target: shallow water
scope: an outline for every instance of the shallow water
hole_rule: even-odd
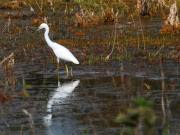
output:
[[[105,69],[104,66],[88,66],[83,68],[79,66],[73,67],[73,72],[74,76],[71,80],[67,78],[63,70],[61,70],[59,84],[58,82],[56,70],[49,70],[53,67],[47,67],[43,69],[41,65],[37,66],[36,70],[27,73],[24,77],[24,84],[30,86],[26,89],[29,94],[28,98],[21,95],[15,94],[11,101],[1,105],[1,115],[0,128],[2,134],[10,134],[19,135],[21,131],[25,134],[32,134],[32,131],[30,127],[30,122],[27,115],[24,114],[22,110],[25,109],[32,115],[33,127],[35,134],[58,135],[91,134],[95,135],[96,134],[101,135],[116,134],[121,131],[119,124],[115,123],[114,120],[120,111],[132,105],[132,101],[139,96],[143,96],[155,102],[155,111],[159,117],[158,120],[159,123],[157,127],[160,131],[162,123],[162,101],[164,99],[167,118],[170,122],[169,129],[171,135],[175,134],[179,134],[179,130],[180,119],[179,114],[180,110],[178,106],[180,102],[179,98],[180,96],[180,80],[179,78],[180,74],[179,63],[169,62],[162,64],[164,75],[163,79],[160,74],[160,70],[157,65],[147,65],[144,67],[134,63],[123,63],[124,71],[120,70],[119,66],[110,66]],[[17,93],[21,91],[22,87],[23,78],[20,76],[17,81],[16,92]],[[165,81],[165,87],[162,91],[162,82]],[[32,67],[33,65],[26,66],[25,71]],[[144,84],[148,84],[150,86],[150,90],[147,89]],[[132,65],[135,69],[132,73]],[[152,71],[147,71],[149,67]]]

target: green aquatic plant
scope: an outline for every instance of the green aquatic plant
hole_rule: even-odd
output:
[[[140,97],[141,98],[137,98],[134,102],[134,107],[130,108],[127,109],[126,112],[122,113],[119,113],[116,119],[116,122],[121,124],[125,126],[124,127],[121,134],[124,135],[132,135],[136,134],[141,135],[155,135],[155,131],[154,129],[156,120],[156,116],[155,113],[152,108],[153,106],[152,102]]]

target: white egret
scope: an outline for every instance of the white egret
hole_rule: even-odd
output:
[[[60,59],[66,61],[71,62],[75,64],[79,64],[79,62],[73,54],[65,47],[55,42],[54,42],[50,39],[48,33],[49,35],[49,27],[46,23],[42,23],[39,27],[38,30],[43,29],[45,29],[44,37],[46,42],[50,48],[52,48],[53,51],[57,58],[57,62],[58,66],[57,68],[59,69],[59,61]],[[68,69],[66,64],[66,71],[68,75]]]

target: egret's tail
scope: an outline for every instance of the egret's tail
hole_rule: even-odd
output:
[[[74,60],[72,62],[75,64],[79,64],[79,62],[75,57]]]

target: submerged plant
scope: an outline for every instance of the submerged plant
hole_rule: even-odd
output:
[[[137,98],[134,102],[134,107],[127,109],[125,113],[119,113],[116,119],[116,122],[121,124],[125,126],[123,129],[121,134],[124,135],[155,135],[155,131],[154,129],[156,118],[155,113],[152,108],[152,102],[148,101],[143,98]]]

